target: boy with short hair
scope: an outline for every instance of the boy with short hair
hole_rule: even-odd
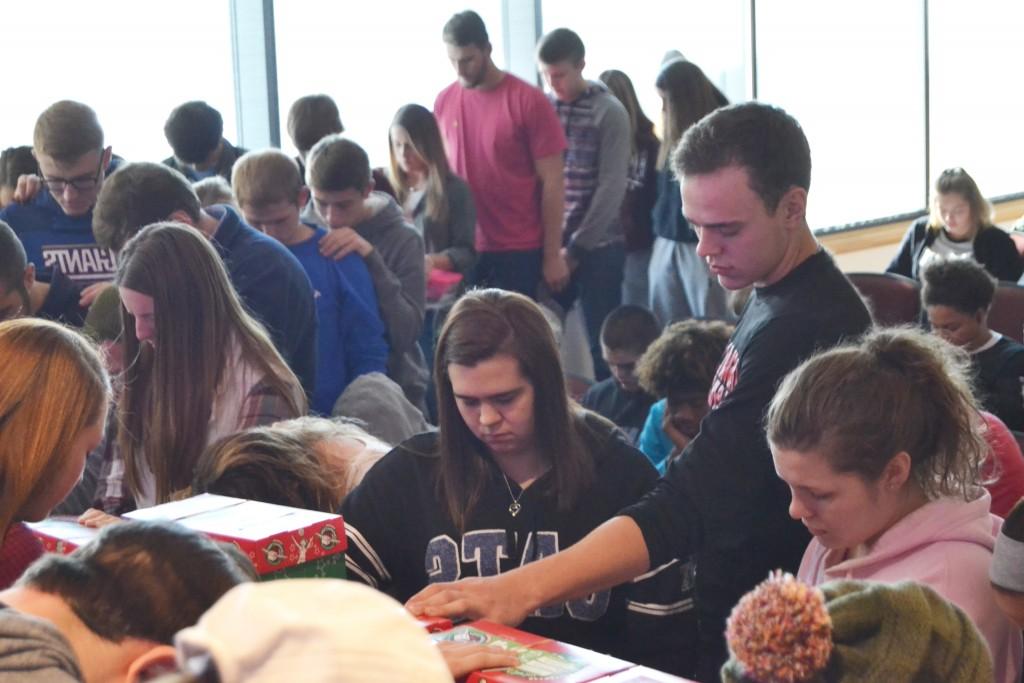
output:
[[[585,48],[579,35],[567,28],[557,28],[541,37],[537,47],[538,68],[550,90],[548,96],[563,126],[568,146],[564,158],[564,216],[562,228],[563,249],[572,274],[569,286],[555,298],[566,311],[578,297],[581,306],[597,379],[606,379],[609,373],[601,353],[600,326],[607,315],[621,303],[621,286],[625,262],[624,236],[620,210],[626,190],[631,146],[629,116],[620,101],[600,81],[589,81],[584,78]]]
[[[195,623],[230,588],[254,578],[252,567],[233,547],[219,545],[199,533],[170,522],[134,521],[108,526],[96,538],[69,555],[48,554],[31,566],[14,586],[0,594],[0,679],[23,681],[120,681],[138,683],[174,668],[173,638],[176,632]]]
[[[233,145],[223,138],[223,119],[218,111],[204,101],[188,101],[173,109],[165,124],[164,130],[166,138],[173,151],[173,155],[162,162],[180,172],[192,182],[219,175],[230,183],[233,164],[246,150]]]
[[[651,343],[658,337],[660,330],[657,320],[648,309],[635,305],[624,305],[616,308],[605,318],[600,331],[601,354],[610,371],[611,376],[591,386],[581,401],[583,406],[609,419],[622,429],[632,444],[636,442],[654,399],[639,384],[636,373],[636,364]]]
[[[54,270],[60,270],[78,285],[83,286],[112,280],[116,266],[113,253],[97,244],[91,229],[92,210],[105,178],[114,168],[111,146],[104,146],[104,135],[94,111],[85,104],[64,99],[51,105],[37,119],[33,136],[33,152],[40,168],[39,185],[34,186],[29,196],[0,210],[0,219],[8,223],[24,245],[28,261],[34,265],[39,278],[48,281]]]
[[[344,133],[344,128],[337,105],[331,97],[325,94],[315,94],[300,97],[292,105],[287,116],[287,131],[299,154],[300,171],[305,171],[304,163],[309,152],[315,144],[328,135]]]
[[[300,213],[309,201],[309,190],[304,184],[295,161],[279,150],[268,149],[243,155],[236,163],[233,171],[234,189],[241,211],[248,224],[281,242],[299,261],[313,285],[319,321],[317,383],[311,402],[314,411],[329,416],[336,401],[352,380],[363,374],[386,371],[388,349],[372,279],[361,257],[353,251],[337,261],[322,256],[318,246],[327,233],[323,228],[309,225],[300,221]]]
[[[308,159],[308,179],[316,210],[330,230],[320,241],[319,252],[337,261],[354,252],[363,257],[373,279],[383,320],[387,329],[389,346],[388,375],[401,386],[408,399],[418,408],[424,410],[427,373],[423,354],[417,342],[424,319],[425,301],[424,245],[421,236],[405,220],[402,211],[393,198],[374,189],[368,157],[359,145],[340,135],[331,135],[318,142],[310,152]]]
[[[32,146],[9,147],[0,154],[0,208],[5,207],[14,201],[14,196],[20,176],[25,175],[34,175],[38,176],[39,172],[38,164],[32,152]]]
[[[205,208],[211,206],[218,204],[225,204],[237,207],[235,196],[229,183],[220,176],[212,176],[192,183],[194,189],[200,200],[201,207]]]
[[[647,350],[636,364],[636,376],[643,390],[658,400],[651,408],[638,440],[638,447],[663,475],[672,459],[678,456],[699,432],[701,420],[709,412],[708,395],[716,371],[732,332],[732,327],[720,321],[687,320],[669,325],[662,334]]]
[[[1024,379],[1024,345],[989,329],[987,318],[998,283],[980,264],[970,259],[944,259],[932,263],[922,271],[922,303],[934,334],[969,352],[976,381],[975,389],[984,409],[995,414],[1012,430],[1024,431],[1024,398],[1022,394]]]
[[[296,158],[302,177],[306,178],[306,162],[310,151],[316,143],[328,135],[344,133],[344,128],[337,105],[331,97],[325,94],[315,94],[300,97],[292,105],[287,116],[287,132],[299,154]],[[398,198],[385,169],[377,167],[372,169],[372,176],[376,190]],[[319,219],[311,203],[303,212],[302,221],[309,223],[317,223]]]

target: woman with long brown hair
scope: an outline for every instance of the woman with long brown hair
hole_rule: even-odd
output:
[[[660,142],[654,131],[654,125],[642,110],[632,82],[624,72],[617,70],[608,70],[601,73],[599,78],[623,105],[629,117],[631,137],[631,152],[627,178],[627,187],[620,214],[626,252],[622,289],[622,304],[649,306],[648,270],[654,236],[652,230],[651,214],[657,197],[657,160]]]
[[[342,504],[350,544],[346,560],[349,576],[375,586],[404,601],[431,582],[497,574],[564,549],[646,492],[656,480],[655,470],[605,420],[574,405],[567,397],[559,355],[550,327],[537,305],[522,295],[493,289],[470,291],[455,304],[439,335],[434,376],[438,391],[438,431],[414,436],[380,460]],[[631,638],[627,636],[624,586],[545,609],[525,622],[526,630],[596,649],[630,655]]]
[[[298,381],[271,343],[265,329],[246,312],[228,278],[219,256],[205,237],[188,225],[162,222],[146,227],[121,250],[117,276],[124,323],[124,389],[119,401],[119,447],[123,458],[128,489],[140,507],[169,500],[170,494],[191,484],[194,465],[205,447],[214,440],[244,428],[299,416],[306,412],[306,399]]]
[[[102,439],[110,394],[110,383],[97,349],[82,335],[54,323],[31,318],[0,323],[0,451],[0,588],[7,588],[35,558],[42,554],[42,548],[21,522],[42,520],[68,494],[81,477],[88,452],[96,447]]]
[[[471,193],[467,184],[450,170],[437,122],[431,111],[418,104],[408,104],[398,110],[389,129],[390,178],[406,216],[422,235],[426,249],[426,273],[437,270],[467,275],[475,263],[474,236],[476,213]]]
[[[696,252],[698,237],[684,216],[685,209],[682,205],[679,182],[671,169],[671,154],[686,131],[707,114],[729,102],[697,65],[683,59],[675,59],[664,64],[656,79],[655,85],[662,100],[662,141],[657,160],[657,197],[652,214],[654,238],[648,274],[649,282],[650,308],[663,325],[689,318],[735,319],[728,306],[726,292]]]

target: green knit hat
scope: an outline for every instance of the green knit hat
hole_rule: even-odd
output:
[[[733,609],[727,632],[731,656],[722,669],[722,680],[727,683],[847,683],[858,681],[941,681],[945,683],[970,683],[994,680],[988,647],[969,617],[928,587],[911,582],[884,584],[861,581],[838,581],[822,585],[819,592],[788,577],[774,576],[754,589]],[[820,643],[822,618],[814,615],[814,599],[824,606],[831,623],[831,644]],[[816,659],[817,668],[808,672],[801,664]],[[831,649],[827,660],[816,656]],[[758,679],[751,675],[754,671],[760,672]]]
[[[85,319],[83,331],[97,343],[118,340],[122,333],[121,305],[117,287],[111,286],[102,291],[93,302]]]

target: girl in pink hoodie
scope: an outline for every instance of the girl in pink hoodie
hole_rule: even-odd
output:
[[[981,486],[979,471],[986,452],[977,406],[967,380],[966,362],[952,347],[923,333],[889,328],[871,333],[858,344],[829,350],[808,360],[785,378],[768,410],[767,429],[776,470],[791,490],[790,516],[803,522],[814,537],[803,556],[798,578],[815,586],[838,578],[893,582],[909,579],[929,586],[968,614],[988,642],[998,682],[1018,681],[1022,654],[1021,634],[997,608],[989,588],[988,570],[1001,520],[989,512],[990,496]]]

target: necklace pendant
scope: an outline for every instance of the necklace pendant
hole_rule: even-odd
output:
[[[521,510],[521,506],[518,501],[514,501],[509,505],[508,510],[512,517],[516,517]]]

